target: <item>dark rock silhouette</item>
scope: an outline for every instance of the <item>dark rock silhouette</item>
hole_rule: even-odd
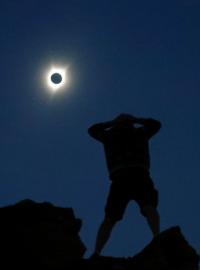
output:
[[[0,215],[1,219],[0,226],[0,265],[1,269],[10,269],[10,267],[32,269],[52,269],[59,270],[63,269],[92,270],[114,269],[125,270],[198,270],[199,256],[193,247],[188,243],[183,235],[179,226],[176,226],[164,231],[152,241],[140,252],[132,257],[128,258],[101,257],[94,259],[84,259],[82,258],[86,249],[78,234],[81,227],[81,220],[74,217],[72,208],[63,208],[54,206],[49,203],[39,203],[29,200],[25,200],[13,205],[0,208]]]
[[[0,209],[0,215],[1,219],[0,226],[0,257],[1,255],[0,263],[4,262],[5,264],[13,263],[17,265],[25,265],[29,266],[34,265],[43,265],[60,267],[61,266],[66,265],[66,260],[71,259],[77,259],[82,257],[86,249],[84,245],[81,241],[78,234],[81,227],[81,219],[76,219],[71,208],[63,208],[54,206],[49,203],[39,203],[29,200],[25,200],[13,205],[1,208]]]

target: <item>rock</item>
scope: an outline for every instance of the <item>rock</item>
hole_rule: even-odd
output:
[[[100,270],[104,269],[111,270],[149,270],[198,270],[199,260],[199,256],[193,247],[188,243],[183,235],[179,226],[176,226],[163,231],[160,235],[155,238],[140,252],[132,257],[128,258],[122,258],[102,257],[86,262],[86,266],[82,265],[81,267],[78,266],[73,268],[71,264],[71,269],[77,269],[88,270],[86,269]]]
[[[138,254],[131,259],[133,263],[138,264],[143,269],[153,270],[157,269],[176,270],[198,270],[199,256],[193,247],[188,243],[183,235],[179,226],[175,226],[162,232],[160,235],[153,239],[151,243],[146,247]]]
[[[72,208],[63,208],[54,206],[50,203],[39,203],[29,200],[24,200],[17,203],[17,204],[1,208],[0,209],[1,222],[0,223],[0,246],[1,262],[6,264],[13,263],[17,265],[35,265],[57,266],[60,267],[66,265],[66,261],[69,259],[81,259],[86,249],[84,245],[80,239],[78,234],[81,227],[81,220],[76,218],[75,217]]]
[[[132,257],[126,258],[107,257],[103,256],[95,259],[82,259],[86,249],[78,234],[81,227],[81,220],[75,217],[72,208],[63,208],[54,206],[50,203],[39,203],[29,200],[25,200],[13,205],[0,208],[1,223],[0,224],[0,265],[1,269],[19,268],[34,269],[63,270],[65,269],[70,270],[131,270],[198,270],[199,260],[199,256],[195,250],[186,240],[179,226],[172,227],[164,231],[150,242],[142,251]]]

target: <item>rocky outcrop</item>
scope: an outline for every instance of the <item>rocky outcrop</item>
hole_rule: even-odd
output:
[[[63,208],[54,206],[49,203],[37,203],[30,200],[25,200],[13,205],[0,208],[0,215],[1,219],[0,228],[0,265],[1,269],[21,268],[32,269],[52,269],[59,270],[64,269],[73,270],[115,270],[194,270],[198,270],[199,256],[195,250],[186,240],[179,226],[176,226],[164,231],[150,242],[142,251],[132,257],[126,258],[102,257],[90,259],[84,259],[82,258],[86,249],[79,236],[79,232],[81,227],[81,220],[75,217],[72,208]]]
[[[113,270],[175,270],[198,270],[199,260],[199,256],[195,250],[186,240],[181,231],[180,227],[176,226],[162,232],[159,236],[158,236],[146,247],[140,252],[132,257],[128,258],[123,258],[103,257],[97,258],[92,260],[80,261],[75,264],[68,265],[68,269],[95,270],[100,270],[104,269]]]
[[[175,226],[163,232],[157,237],[141,252],[131,259],[140,263],[140,268],[152,270],[155,269],[155,265],[157,265],[157,269],[176,270],[193,270],[198,269],[199,256],[193,247],[188,243],[183,235],[179,226]]]
[[[66,265],[66,261],[70,259],[78,259],[82,257],[86,249],[84,245],[80,239],[78,234],[81,227],[81,220],[76,218],[75,217],[72,208],[63,208],[54,206],[49,203],[39,203],[29,200],[25,200],[13,205],[1,208],[0,209],[0,264],[8,265],[11,263],[19,266],[24,265],[28,266],[39,265],[62,267]]]

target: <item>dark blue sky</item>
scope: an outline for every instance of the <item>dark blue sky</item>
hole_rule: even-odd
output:
[[[199,212],[200,198],[199,194],[200,186],[199,164],[200,160],[200,108],[199,104],[200,92],[200,6],[199,0],[165,1],[129,1],[106,0],[96,1],[92,0],[46,1],[33,0],[27,1],[2,0],[0,11],[0,71],[1,79],[0,102],[1,134],[0,169],[0,206],[14,203],[22,199],[29,198],[39,202],[48,201],[60,206],[73,208],[76,216],[84,220],[80,234],[88,249],[86,256],[92,252],[98,226],[103,217],[105,201],[109,187],[107,172],[102,145],[88,136],[87,129],[93,123],[112,119],[121,112],[131,113],[137,116],[156,118],[162,122],[162,130],[151,140],[151,175],[160,194],[159,210],[161,215],[161,226],[162,230],[174,225],[180,225],[188,241],[199,251],[200,247],[200,221]],[[109,242],[104,251],[104,255],[123,256],[130,256],[139,251],[151,240],[151,233],[136,204],[131,202],[122,222],[117,225]],[[52,97],[46,89],[41,78],[52,63],[70,66],[71,84],[61,93]]]

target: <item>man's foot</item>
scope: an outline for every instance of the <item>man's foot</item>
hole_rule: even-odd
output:
[[[100,258],[100,254],[96,253],[94,253],[88,258],[91,260],[95,260]]]

